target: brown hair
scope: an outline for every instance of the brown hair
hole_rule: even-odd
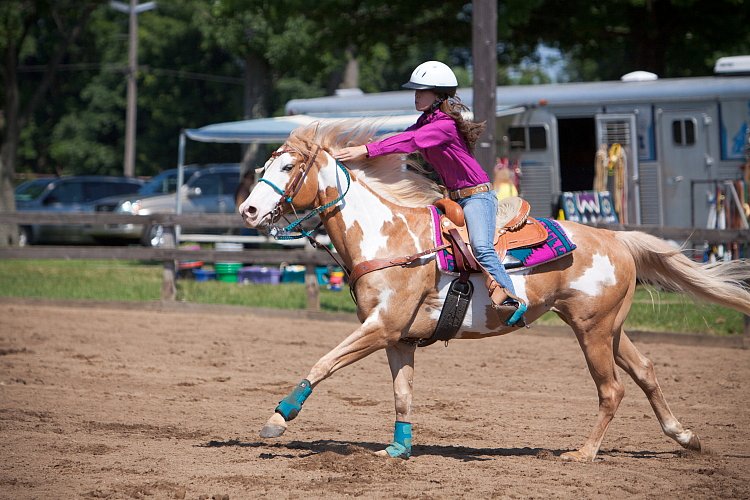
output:
[[[480,136],[483,132],[486,126],[486,122],[477,123],[472,121],[465,120],[462,115],[462,112],[470,111],[468,107],[462,103],[459,97],[455,95],[455,91],[449,94],[443,94],[439,97],[443,100],[439,107],[439,109],[451,117],[456,123],[459,132],[466,142],[469,148],[473,152],[474,147]]]

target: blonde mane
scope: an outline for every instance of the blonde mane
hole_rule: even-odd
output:
[[[392,202],[407,207],[421,207],[429,205],[443,197],[440,186],[424,175],[424,171],[412,162],[407,161],[413,168],[406,169],[399,153],[349,162],[345,165],[351,170],[356,173],[356,177],[377,193]],[[378,125],[377,120],[358,119],[347,119],[324,125],[317,122],[298,128],[293,131],[286,143],[288,147],[308,156],[315,144],[330,153],[344,147],[365,144],[375,138]]]

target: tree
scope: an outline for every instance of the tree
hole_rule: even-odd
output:
[[[592,3],[581,0],[561,2],[534,0],[523,15],[515,17],[508,22],[508,37],[516,44],[534,45],[541,42],[561,49],[571,62],[569,66],[571,80],[618,79],[621,75],[634,70],[647,70],[664,77],[679,77],[711,74],[714,62],[720,56],[750,53],[750,3],[740,0],[611,0]]]
[[[100,2],[64,0],[54,1],[17,0],[0,4],[0,49],[3,55],[2,71],[3,109],[2,136],[0,140],[0,211],[15,211],[15,202],[13,188],[17,152],[21,133],[53,84],[60,64],[83,30],[91,13]],[[48,58],[38,85],[30,92],[21,92],[19,88],[18,65],[29,52],[30,45],[47,52]],[[15,243],[18,234],[8,226],[0,226],[0,247]]]

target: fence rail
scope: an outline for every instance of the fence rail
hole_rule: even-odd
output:
[[[330,256],[309,246],[304,249],[284,247],[279,245],[277,249],[247,249],[239,251],[226,251],[210,249],[193,250],[177,248],[168,242],[166,247],[152,248],[136,246],[51,246],[0,247],[0,259],[99,259],[164,261],[162,296],[163,300],[174,300],[176,295],[175,281],[176,261],[200,260],[210,262],[246,262],[279,265],[283,263],[301,264],[306,266],[305,282],[308,296],[308,309],[319,310],[319,289],[315,272],[315,266],[332,264]],[[153,214],[145,216],[107,213],[0,212],[0,224],[22,225],[33,224],[139,224],[146,225],[160,224],[170,229],[178,225],[197,227],[242,228],[242,222],[238,214]],[[614,230],[637,230],[665,239],[683,243],[701,244],[705,242],[750,244],[750,231],[737,229],[719,230],[695,228],[676,228],[670,227],[596,224],[594,226]],[[750,335],[750,318],[745,315],[745,332]]]

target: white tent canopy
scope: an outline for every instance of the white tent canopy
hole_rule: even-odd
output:
[[[207,125],[201,128],[184,130],[180,133],[178,155],[178,186],[182,186],[184,182],[184,166],[186,143],[186,138],[199,142],[248,144],[252,143],[269,144],[280,144],[286,141],[292,131],[299,127],[308,125],[316,122],[325,125],[352,119],[339,117],[335,118],[328,117],[324,118],[307,115],[293,115],[279,117],[237,121]],[[420,115],[415,113],[391,116],[361,117],[362,120],[367,120],[375,126],[377,135],[401,131],[415,123]],[[177,199],[176,213],[181,213],[181,199],[178,195]]]
[[[214,124],[209,125],[196,129],[188,129],[183,132],[191,140],[202,142],[229,143],[283,143],[295,128],[317,122],[323,126],[352,118],[324,118],[307,115],[293,115],[273,118],[266,118]],[[401,131],[416,122],[420,114],[407,114],[395,116],[364,117],[360,119],[370,121],[375,125],[378,134],[382,134]]]

